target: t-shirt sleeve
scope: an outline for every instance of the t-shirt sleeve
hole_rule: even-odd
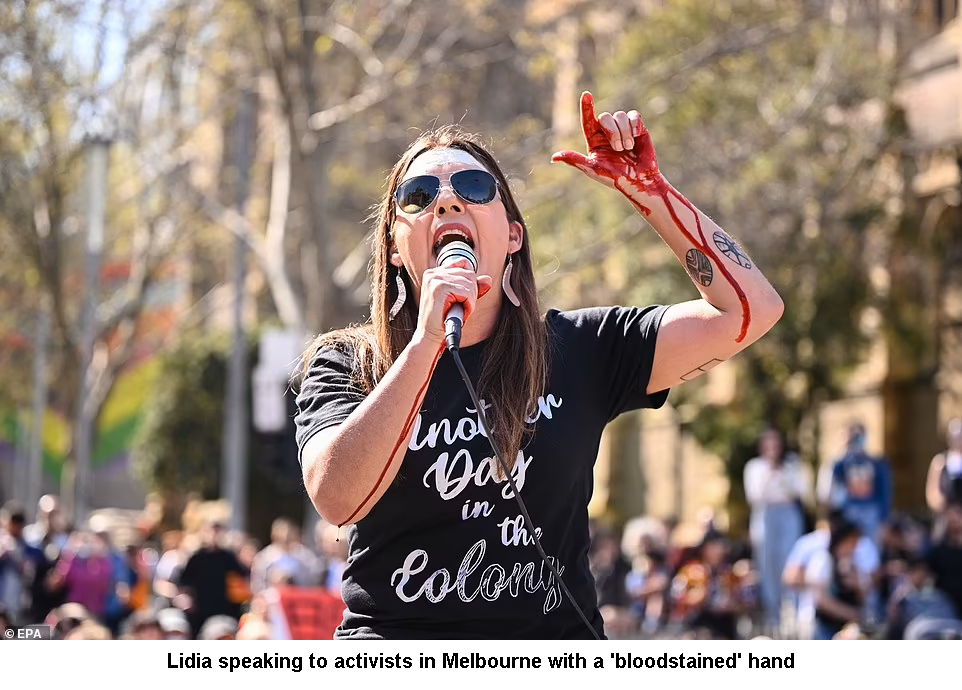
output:
[[[632,307],[615,306],[588,308],[566,312],[555,312],[552,326],[560,332],[557,354],[561,366],[579,368],[587,374],[586,380],[595,390],[609,421],[628,411],[645,408],[660,408],[667,399],[669,388],[649,395],[647,388],[651,374],[658,330],[667,306]]]
[[[353,379],[353,351],[348,347],[324,346],[313,356],[296,396],[295,433],[299,463],[305,445],[312,436],[323,429],[343,423],[366,396]]]
[[[805,579],[811,586],[819,588],[826,588],[831,584],[833,565],[832,557],[826,552],[820,552],[811,559],[806,569]]]

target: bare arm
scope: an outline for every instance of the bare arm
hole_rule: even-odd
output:
[[[941,481],[941,475],[945,465],[945,454],[937,454],[931,461],[927,475],[925,491],[926,502],[930,510],[936,513],[940,513],[944,508],[944,497],[942,493],[940,485]]]
[[[781,298],[740,246],[708,217],[671,186],[658,169],[655,153],[649,134],[637,112],[604,113],[596,118],[591,93],[582,95],[582,123],[588,147],[588,156],[569,151],[556,153],[552,159],[576,167],[590,177],[623,193],[664,241],[686,269],[702,298],[676,304],[667,310],[659,329],[648,393],[654,393],[696,377],[736,354],[765,334],[780,318],[784,308]]]
[[[342,424],[324,429],[312,436],[306,443],[302,454],[305,485],[315,507],[325,520],[337,525],[358,521],[366,515],[388,488],[395,477],[406,452],[414,420],[411,414],[419,409],[438,358],[439,348],[436,343],[419,341],[410,343],[402,352],[379,384]]]
[[[479,298],[491,288],[491,277],[478,275],[463,266],[427,269],[422,276],[418,323],[414,336],[375,388],[340,425],[322,430],[310,437],[301,453],[303,475],[306,489],[320,515],[331,524],[340,525],[357,522],[365,516],[387,490],[397,473],[406,452],[411,432],[436,364],[444,346],[444,314],[450,302],[463,302],[466,322]]]

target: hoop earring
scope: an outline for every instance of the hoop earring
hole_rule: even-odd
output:
[[[390,310],[389,315],[389,320],[393,321],[403,306],[406,300],[406,287],[401,274],[403,269],[399,268],[396,274],[396,283],[398,294],[397,298]]]
[[[508,259],[508,263],[504,271],[501,283],[503,291],[508,300],[516,307],[520,307],[521,303],[511,284],[511,278],[513,266],[513,257],[509,254]]]

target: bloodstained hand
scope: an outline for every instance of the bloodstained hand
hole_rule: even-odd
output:
[[[581,117],[583,131],[587,145],[587,155],[572,151],[563,151],[553,154],[551,162],[561,162],[580,170],[589,177],[623,193],[643,215],[650,216],[650,202],[661,197],[675,226],[692,245],[711,259],[734,290],[742,307],[742,324],[736,342],[742,342],[746,336],[751,321],[750,308],[746,294],[727,267],[722,264],[706,239],[698,212],[690,202],[669,185],[658,169],[657,159],[650,134],[637,111],[595,114],[592,93],[585,91],[581,98]],[[689,210],[694,217],[695,233],[690,232],[677,213],[673,199]],[[739,264],[750,270],[752,264]]]
[[[647,195],[664,197],[668,187],[658,168],[656,155],[649,132],[636,111],[625,112],[620,111],[613,115],[604,112],[600,117],[595,117],[593,95],[586,91],[581,96],[581,114],[582,126],[587,145],[587,155],[572,151],[557,152],[552,157],[552,162],[561,162],[581,170],[587,176],[622,192],[646,215],[650,212],[641,202],[641,196]]]

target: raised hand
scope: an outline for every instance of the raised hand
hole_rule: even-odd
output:
[[[551,162],[561,162],[576,168],[591,178],[627,194],[631,198],[639,194],[662,194],[666,183],[659,172],[654,147],[649,133],[637,111],[619,111],[613,114],[605,112],[596,117],[592,93],[585,91],[581,98],[581,112],[582,126],[587,145],[587,155],[572,151],[563,151],[553,154]]]
[[[581,112],[582,126],[587,145],[587,155],[572,151],[563,151],[553,154],[551,161],[564,163],[580,170],[589,177],[623,193],[639,212],[650,219],[654,202],[662,203],[668,220],[657,223],[656,230],[665,238],[672,225],[685,240],[678,249],[678,257],[685,256],[684,262],[698,261],[698,253],[702,254],[732,286],[743,311],[742,325],[735,342],[743,342],[751,321],[749,303],[745,292],[727,267],[719,259],[705,235],[701,217],[693,205],[670,185],[658,169],[657,159],[650,135],[637,111],[595,114],[593,96],[587,90],[581,96]],[[750,270],[751,264],[730,237],[717,228],[711,237],[715,246],[743,269]],[[692,219],[686,224],[679,213]]]

